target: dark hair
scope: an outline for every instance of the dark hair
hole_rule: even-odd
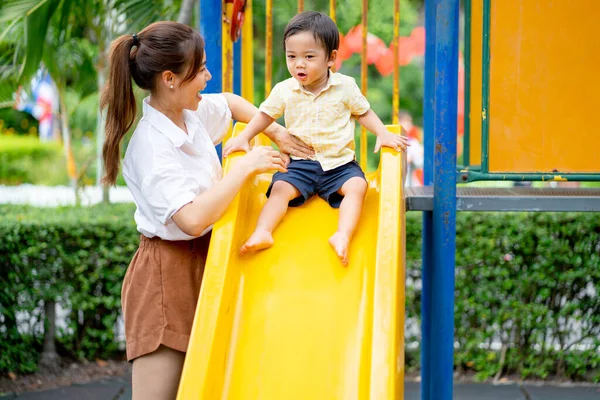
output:
[[[338,28],[333,20],[328,16],[322,13],[314,11],[305,11],[294,16],[287,25],[284,32],[283,40],[284,52],[286,48],[286,42],[289,37],[302,32],[312,32],[315,40],[319,42],[325,49],[329,57],[334,50],[338,50],[340,41]]]
[[[198,32],[186,25],[170,21],[162,21],[151,24],[136,35],[124,35],[113,41],[110,51],[109,75],[101,99],[101,109],[107,108],[106,123],[106,136],[103,147],[103,157],[106,171],[102,181],[106,184],[114,185],[118,173],[120,161],[120,142],[135,120],[136,112],[136,105],[131,79],[142,89],[154,92],[160,74],[164,71],[171,71],[177,75],[186,72],[184,82],[194,79],[202,63],[204,55],[204,40]]]

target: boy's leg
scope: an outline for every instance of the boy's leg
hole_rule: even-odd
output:
[[[289,202],[301,195],[298,189],[291,184],[287,182],[279,180],[274,183],[268,199],[259,216],[255,231],[242,247],[240,251],[243,254],[264,249],[271,247],[274,243],[272,233],[287,211]]]
[[[344,196],[340,206],[339,216],[338,229],[329,240],[329,242],[344,265],[348,264],[348,250],[349,244],[355,232],[362,210],[363,204],[367,189],[367,183],[364,178],[356,176],[346,181],[338,191],[338,193]]]

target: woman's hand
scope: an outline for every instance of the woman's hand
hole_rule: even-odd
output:
[[[249,142],[240,136],[236,136],[228,140],[223,149],[223,157],[227,157],[231,154],[238,151],[243,151],[247,153],[250,149]]]
[[[272,134],[272,139],[277,145],[282,153],[292,156],[300,158],[311,158],[314,154],[314,149],[292,134],[285,128],[282,127]]]
[[[287,172],[286,162],[281,153],[268,146],[259,146],[254,148],[244,156],[240,160],[236,165],[247,171],[251,171],[255,174],[258,174],[274,170],[281,172]]]

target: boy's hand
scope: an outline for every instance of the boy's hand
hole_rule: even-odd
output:
[[[250,149],[250,145],[248,141],[244,139],[239,136],[236,136],[227,141],[224,147],[223,152],[223,157],[227,157],[231,154],[237,151],[243,151],[247,153]]]
[[[374,150],[374,153],[377,153],[381,147],[387,147],[392,148],[397,151],[405,151],[409,145],[408,140],[405,136],[396,135],[386,130],[378,134]]]

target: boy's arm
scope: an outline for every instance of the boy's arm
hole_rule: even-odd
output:
[[[241,151],[248,152],[250,149],[250,140],[255,137],[258,133],[263,132],[274,120],[266,114],[262,112],[258,112],[250,121],[245,129],[239,135],[228,140],[223,149],[223,157],[227,157],[234,152]]]
[[[224,158],[236,151],[249,151],[249,140],[257,134],[263,132],[277,145],[282,153],[287,154],[292,153],[300,157],[309,157],[314,155],[314,150],[309,146],[296,137],[292,135],[282,126],[271,119],[270,125],[265,122],[266,125],[253,128],[249,125],[242,134],[243,138],[232,138],[225,144],[223,152]],[[254,117],[263,114],[251,103],[239,96],[231,93],[222,93],[226,99],[234,119],[243,122],[254,121]],[[249,129],[255,130],[251,137]],[[260,122],[256,120],[256,125]],[[247,134],[250,139],[247,139]]]
[[[254,138],[257,135],[263,131],[271,137],[265,130],[273,123],[274,119],[264,112],[258,111],[254,117],[250,121],[242,133],[239,135],[240,139],[246,140],[248,142]],[[274,131],[271,129],[271,133]]]
[[[404,136],[405,132],[402,128],[402,135],[396,135],[387,130],[385,126],[376,114],[370,109],[367,112],[355,118],[363,127],[372,132],[377,136],[377,139],[374,150],[375,154],[383,146],[392,148],[398,151],[405,150],[408,145],[408,139]]]

